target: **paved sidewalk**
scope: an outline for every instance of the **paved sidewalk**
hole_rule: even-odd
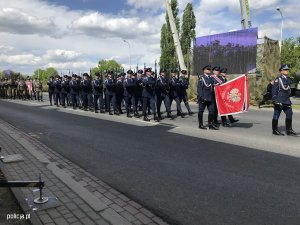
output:
[[[71,162],[41,143],[34,137],[30,136],[14,127],[4,121],[0,120],[0,147],[2,147],[1,155],[20,154],[24,157],[25,161],[6,164],[0,163],[0,167],[8,180],[37,180],[40,172],[45,183],[44,193],[58,198],[59,206],[53,208],[42,210],[41,209],[35,210],[29,207],[25,199],[36,197],[38,193],[33,193],[31,188],[11,188],[20,203],[24,213],[30,214],[30,222],[33,224],[45,224],[50,225],[55,224],[59,225],[72,224],[82,224],[87,225],[91,224],[108,225],[139,225],[143,224],[154,225],[168,225],[164,221],[139,204],[130,199],[109,186],[97,178]]]

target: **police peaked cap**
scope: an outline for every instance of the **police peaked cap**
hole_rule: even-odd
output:
[[[120,73],[120,76],[126,76],[126,74],[127,73],[124,72]]]
[[[114,73],[114,71],[108,71],[107,74],[113,75]]]
[[[150,67],[146,69],[146,72],[152,72],[152,67],[151,69]]]
[[[73,75],[71,76],[76,78],[78,76],[75,74],[71,74]]]
[[[203,67],[202,70],[208,69],[211,70],[211,65],[207,65]]]
[[[160,69],[160,73],[166,73],[166,70],[164,69]]]
[[[88,77],[89,76],[88,73],[83,73],[83,76]]]
[[[171,73],[177,73],[177,69],[171,69]]]
[[[227,68],[222,68],[221,70],[220,68],[220,73],[227,73]]]
[[[279,71],[285,70],[289,70],[290,69],[288,65],[287,64],[283,64],[279,69]]]
[[[133,74],[133,71],[132,70],[128,70],[127,73],[128,74]]]
[[[96,71],[95,76],[100,77],[100,73],[98,71],[97,73]]]
[[[214,71],[220,71],[221,67],[220,69],[220,66],[216,66],[211,69]]]
[[[142,74],[144,73],[143,70],[141,70],[141,69],[137,71],[137,73]]]

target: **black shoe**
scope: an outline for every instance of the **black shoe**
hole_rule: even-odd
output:
[[[219,130],[219,128],[213,124],[210,124],[209,127],[210,130]]]
[[[95,113],[99,113],[99,111],[97,110],[95,110]]]
[[[88,111],[88,109],[86,108],[84,108],[84,111]]]
[[[195,113],[191,111],[187,114],[191,115],[195,114]]]
[[[149,122],[151,120],[146,116],[144,116],[143,120]]]
[[[132,115],[129,113],[127,113],[127,117],[130,118],[132,118]]]
[[[162,117],[154,116],[154,121],[160,122],[161,118]]]
[[[111,112],[109,112],[109,115],[113,115],[113,113]]]
[[[115,115],[119,116],[120,115],[119,112],[115,111],[114,114]]]
[[[223,125],[221,126],[226,127],[231,127],[231,125],[229,123],[225,122],[221,124]]]
[[[203,125],[199,125],[199,129],[207,130],[207,127]]]
[[[139,118],[142,116],[137,112],[135,114],[134,112],[134,117]]]
[[[276,135],[280,136],[284,136],[285,135],[278,130],[273,130],[273,134]]]
[[[231,123],[235,123],[239,121],[238,119],[234,119],[230,120]]]
[[[298,133],[291,129],[292,130],[287,130],[286,133],[288,136],[295,136],[299,134],[300,133]]]
[[[104,114],[106,111],[104,110],[99,110],[101,111],[99,112]]]

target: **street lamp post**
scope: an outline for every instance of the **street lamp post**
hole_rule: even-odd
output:
[[[280,36],[280,41],[279,45],[280,49],[280,52],[281,54],[282,44],[283,28],[283,15],[281,9],[278,7],[275,9],[280,13],[281,17],[281,29],[280,33],[281,31]]]
[[[129,52],[130,66],[130,70],[131,68],[131,46],[129,42],[127,40],[123,39],[123,42],[127,43],[129,48]]]

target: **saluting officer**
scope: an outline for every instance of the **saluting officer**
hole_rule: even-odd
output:
[[[289,135],[299,135],[292,128],[292,117],[293,113],[291,105],[293,105],[292,104],[289,97],[291,93],[291,86],[290,86],[292,82],[289,76],[289,69],[290,69],[287,64],[284,64],[279,68],[280,74],[275,80],[274,83],[272,90],[272,98],[274,105],[274,113],[272,122],[272,126],[273,134],[276,135],[283,135],[281,136],[285,135],[279,131],[278,126],[278,122],[280,115],[283,110],[286,115],[286,119],[285,121],[286,129],[286,134]]]
[[[214,116],[214,111],[215,109],[213,91],[214,93],[214,81],[211,77],[210,75],[211,69],[211,65],[207,65],[203,67],[203,72],[204,74],[199,78],[197,90],[198,92],[198,104],[199,108],[198,115],[199,128],[202,129],[207,129],[203,124],[203,113],[206,107],[207,107],[209,112],[208,117],[208,121],[209,129],[216,130],[220,129],[213,124]]]

